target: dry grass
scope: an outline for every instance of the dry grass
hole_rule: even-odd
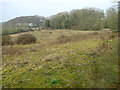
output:
[[[28,48],[24,48],[19,46],[20,47],[12,46],[3,46],[2,49],[2,54],[5,55],[13,55],[20,54],[24,52],[26,52],[24,51]]]
[[[112,49],[111,45],[110,47],[110,43],[113,39],[117,39],[117,33],[113,33],[112,31],[108,30],[101,30],[100,33],[99,40],[100,38],[101,42],[99,46],[98,46],[96,51],[99,53],[101,53],[105,52],[109,49]]]
[[[117,40],[112,40],[116,37],[113,37],[110,43],[108,38],[111,34],[106,34],[101,31],[103,33],[98,33],[94,32],[88,33],[87,32],[83,33],[79,31],[48,31],[42,30],[44,31],[36,31],[32,33],[32,34],[36,36],[38,41],[36,43],[32,44],[25,45],[21,45],[3,46],[3,58],[2,56],[3,64],[2,62],[3,68],[3,73],[2,71],[3,76],[2,83],[3,83],[3,87],[8,88],[12,88],[10,87],[17,88],[42,88],[40,87],[49,88],[61,88],[59,87],[68,88],[95,88],[104,87],[102,88],[111,87],[116,87],[117,79],[117,51]],[[101,54],[96,48],[97,46],[101,52],[103,48],[104,50],[105,51]],[[113,49],[110,49],[108,46],[109,43],[111,45]],[[103,37],[106,36],[106,38]],[[57,43],[52,43],[55,42]]]
[[[112,32],[107,30],[103,30],[99,32],[92,32],[88,33],[90,32],[86,33],[88,32],[80,33],[83,31],[79,32],[79,30],[77,33],[73,31],[74,32],[70,31],[67,32],[66,30],[65,33],[62,32],[65,32],[63,31],[58,30],[56,31],[52,30],[50,31],[42,30],[44,31],[39,31],[33,32],[33,35],[37,34],[35,35],[37,35],[38,43],[33,44],[29,45],[23,45],[25,46],[19,45],[3,46],[2,48],[3,52],[2,50],[3,55],[7,54],[8,55],[12,55],[25,53],[33,51],[39,51],[49,46],[53,46],[59,44],[70,43],[80,41],[91,39],[97,40],[101,40],[101,43],[99,47],[98,46],[98,51],[99,51],[103,52],[105,49],[110,48],[109,44],[109,40],[111,40],[115,38],[116,38],[117,35],[113,34]],[[17,39],[15,38],[18,37],[18,34],[17,36],[13,36],[13,41]],[[61,33],[64,33],[62,35],[61,34]],[[31,33],[30,31],[29,33]],[[48,34],[48,38],[47,36]],[[54,38],[53,36],[54,34]]]
[[[96,36],[96,32],[92,32],[94,33],[77,33],[67,36],[69,35],[63,35],[59,36],[56,40],[56,43],[60,44],[64,43],[68,43],[72,42],[81,41],[89,39],[98,39],[100,35],[98,35],[98,32]]]

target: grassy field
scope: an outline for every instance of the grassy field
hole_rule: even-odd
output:
[[[118,54],[118,45],[117,34],[109,31],[101,31],[97,32],[93,31],[87,31],[67,30],[44,30],[40,31],[28,32],[25,33],[30,33],[37,37],[37,41],[35,44],[23,45],[21,45],[3,46],[2,65],[2,70],[3,68],[2,75],[2,84],[4,88],[113,88],[118,86],[118,66],[117,62]],[[10,35],[15,39],[18,34],[17,34]],[[64,36],[65,38],[62,37]]]

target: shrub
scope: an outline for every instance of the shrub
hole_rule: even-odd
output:
[[[69,37],[65,36],[66,35],[62,35],[58,37],[57,40],[58,43],[66,43],[70,41]]]
[[[7,36],[9,35],[5,36],[2,36],[2,45],[12,45],[13,43],[12,44],[12,40],[11,36]]]
[[[19,35],[17,41],[18,44],[24,44],[22,45],[26,44],[29,44],[37,42],[36,41],[36,37],[31,34],[21,34],[23,35]]]

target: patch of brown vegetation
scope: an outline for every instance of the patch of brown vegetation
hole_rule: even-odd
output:
[[[99,35],[94,34],[90,33],[76,33],[78,34],[70,35],[71,36],[62,35],[57,38],[56,43],[60,44],[65,43],[73,42],[86,40],[89,39],[98,39]],[[93,33],[94,33],[94,32],[93,31]]]
[[[17,43],[20,44],[24,44],[22,45],[34,43],[36,42],[36,37],[31,34],[24,34],[19,36],[18,35]]]

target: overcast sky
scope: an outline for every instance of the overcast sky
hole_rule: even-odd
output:
[[[99,8],[105,11],[107,9],[113,5],[114,5],[114,4],[113,0],[0,0],[0,7],[1,5],[0,11],[2,12],[0,12],[2,17],[2,21],[6,21],[13,18],[21,16],[27,16],[36,15],[48,17],[52,15],[56,14],[60,12],[67,11],[69,11],[73,9],[80,9],[88,7],[94,7]]]

